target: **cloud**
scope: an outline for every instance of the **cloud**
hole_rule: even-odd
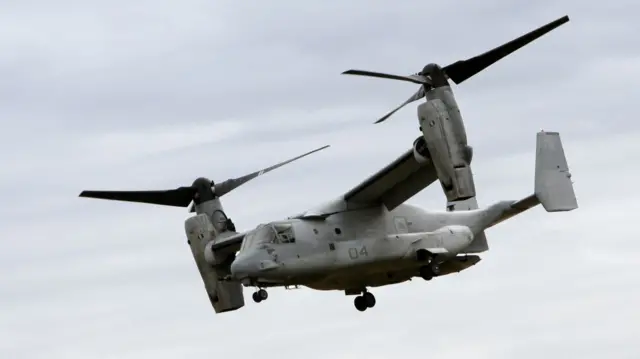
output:
[[[0,356],[10,358],[172,358],[201,356],[350,358],[425,355],[436,358],[538,358],[543,356],[636,358],[640,318],[634,306],[640,299],[637,252],[640,247],[634,235],[640,130],[633,116],[639,73],[634,2],[622,1],[596,7],[588,2],[466,2],[462,4],[368,1],[302,3],[287,1],[270,2],[267,8],[247,3],[192,1],[80,2],[46,2],[33,0],[7,3],[0,17],[0,185],[0,271]],[[428,283],[421,280],[376,289],[377,308],[359,314],[344,293],[272,289],[269,301],[221,315],[214,315],[187,246],[181,221],[189,216],[186,210],[76,198],[81,189],[162,189],[187,185],[200,175],[219,181],[242,175],[329,143],[328,149],[255,180],[222,198],[226,209],[240,228],[295,214],[346,191],[408,149],[418,135],[414,104],[379,126],[370,123],[415,91],[414,85],[338,75],[349,67],[411,74],[432,60],[445,64],[474,55],[568,12],[572,22],[454,89],[462,109],[474,155],[474,172],[481,205],[528,195],[533,188],[534,136],[541,128],[561,132],[581,209],[569,213],[547,214],[540,207],[488,230],[491,249],[473,269]],[[436,186],[417,195],[409,202],[427,208],[444,209],[444,198]]]

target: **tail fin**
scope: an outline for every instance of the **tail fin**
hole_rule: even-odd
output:
[[[502,201],[485,209],[485,218],[489,223],[486,228],[493,226],[503,221],[541,204],[547,212],[557,212],[570,211],[578,208],[577,202],[562,143],[558,132],[538,132],[536,146],[535,181],[534,194],[517,201]]]
[[[539,132],[537,135],[535,173],[535,196],[547,212],[569,211],[578,208],[578,206],[562,143],[558,132]]]

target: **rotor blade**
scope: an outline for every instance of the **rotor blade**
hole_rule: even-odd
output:
[[[384,116],[375,122],[375,124],[379,123],[384,121],[400,109],[406,105],[410,103],[418,100],[424,97],[425,97],[425,92],[424,87],[421,86],[417,92],[415,93],[407,100],[399,106],[393,110],[389,112]]]
[[[421,75],[415,74],[406,76],[389,74],[382,73],[362,70],[355,70],[351,69],[344,72],[341,74],[356,75],[381,78],[398,80],[412,82],[418,84],[424,84],[428,85],[431,83],[429,78]]]
[[[220,197],[229,192],[233,190],[247,182],[259,176],[269,172],[280,167],[302,158],[311,154],[330,147],[331,146],[327,145],[296,157],[266,168],[241,177],[236,178],[227,180],[221,183],[214,185],[215,191],[216,196]]]
[[[509,42],[502,45],[482,54],[466,60],[461,60],[447,66],[443,70],[451,80],[458,84],[473,76],[503,58],[544,35],[549,32],[569,21],[569,17],[566,15],[543,26]]]
[[[171,206],[182,207],[187,207],[191,201],[195,192],[195,189],[191,187],[178,187],[180,188],[170,190],[150,191],[82,191],[79,196],[84,197],[100,199],[123,201],[145,203]]]

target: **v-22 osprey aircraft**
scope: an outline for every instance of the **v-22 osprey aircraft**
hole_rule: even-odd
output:
[[[339,290],[355,296],[354,305],[360,312],[373,307],[377,301],[368,289],[407,281],[417,277],[429,280],[467,269],[480,261],[479,254],[489,249],[484,230],[540,204],[548,212],[570,211],[578,207],[561,140],[558,132],[541,132],[537,134],[536,145],[534,193],[517,201],[501,201],[482,209],[478,208],[469,164],[471,156],[459,111],[446,80],[446,76],[458,84],[518,48],[567,21],[568,17],[563,17],[522,37],[477,57],[455,63],[441,69],[436,65],[428,65],[422,73],[403,78],[422,84],[422,88],[404,104],[426,96],[429,101],[419,106],[418,114],[424,135],[414,141],[413,146],[393,162],[332,201],[287,219],[259,225],[253,229],[238,233],[233,222],[225,213],[220,198],[243,184],[268,172],[328,147],[328,145],[256,172],[216,184],[207,178],[197,178],[192,185],[158,191],[83,191],[79,196],[86,197],[184,207],[197,214],[185,221],[185,230],[190,248],[215,313],[237,310],[245,305],[243,286],[256,287],[252,297],[257,304],[268,298],[267,287],[305,286],[317,290]],[[404,202],[439,179],[447,198],[447,210],[430,212]],[[352,74],[360,74],[399,79],[398,76],[352,70]],[[455,157],[463,162],[455,164]],[[457,184],[451,187],[453,177]]]
[[[485,208],[457,211],[430,211],[402,203],[437,180],[437,174],[432,162],[417,161],[412,148],[392,163],[333,201],[289,218],[260,225],[253,229],[239,233],[223,210],[220,197],[252,179],[292,161],[328,147],[323,147],[263,170],[217,184],[207,178],[197,178],[192,185],[164,191],[83,191],[79,196],[186,207],[193,201],[192,210],[198,213],[185,221],[185,230],[192,253],[215,311],[219,313],[237,310],[245,305],[243,286],[256,287],[252,300],[258,303],[268,299],[267,287],[305,286],[317,290],[339,290],[355,297],[354,304],[357,310],[363,311],[376,305],[376,299],[368,289],[407,281],[417,277],[429,280],[466,269],[480,261],[478,254],[489,250],[484,230],[540,204],[548,212],[569,211],[578,207],[561,140],[558,132],[539,132],[536,141],[534,193],[517,201],[500,201]]]

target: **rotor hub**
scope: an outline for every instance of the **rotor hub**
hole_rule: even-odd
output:
[[[200,177],[193,182],[192,187],[195,191],[193,198],[194,203],[197,204],[211,200],[215,199],[215,194],[213,188],[214,182],[209,179],[204,177]]]
[[[440,65],[433,63],[431,63],[423,67],[425,68],[419,73],[424,76],[429,76],[431,79],[431,83],[430,87],[434,88],[441,87],[449,85],[446,74],[445,73]]]

